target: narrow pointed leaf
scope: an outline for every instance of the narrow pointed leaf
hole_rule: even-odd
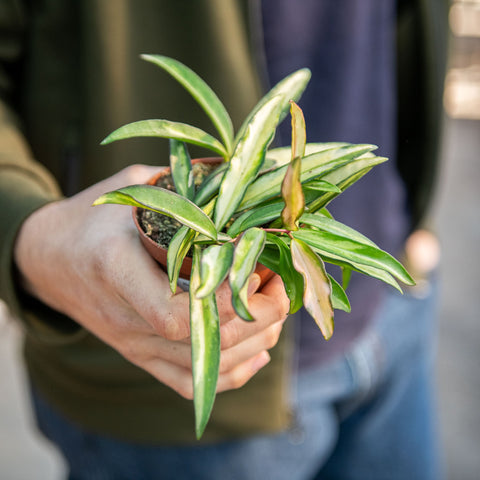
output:
[[[272,243],[278,247],[278,273],[282,278],[287,295],[289,297],[290,303],[289,313],[292,314],[298,311],[303,305],[303,299],[304,283],[302,275],[296,271],[293,265],[289,246],[280,238],[271,233],[267,233],[267,241]]]
[[[326,174],[322,179],[334,184],[337,185],[342,192],[359,180],[375,166],[385,162],[389,159],[382,157],[377,157],[373,155],[362,155],[361,157],[357,158],[353,161],[345,164],[336,169]],[[308,210],[312,213],[322,208],[339,194],[335,192],[327,192],[317,197],[319,198],[308,204]]]
[[[403,266],[391,255],[375,246],[365,244],[337,235],[328,232],[306,229],[307,228],[291,233],[296,238],[302,240],[308,244],[324,251],[338,256],[346,260],[384,270],[408,285],[413,285],[414,281]]]
[[[267,160],[270,160],[277,167],[288,164],[291,160],[291,146],[286,146],[282,147],[278,147],[268,150],[267,155]],[[311,142],[306,144],[305,155],[310,155],[314,153],[318,153],[322,151],[345,146],[352,145],[345,142],[331,142],[313,143]]]
[[[253,118],[273,97],[280,96],[282,100],[280,109],[281,109],[279,121],[283,120],[288,113],[290,100],[298,101],[303,93],[311,77],[311,72],[307,69],[300,69],[286,77],[273,87],[257,104],[244,121],[237,134],[235,139],[235,143],[238,144],[240,140],[245,134],[249,124],[250,124]]]
[[[218,97],[208,85],[191,69],[178,61],[168,57],[157,55],[142,55],[142,58],[162,68],[174,78],[188,91],[201,107],[210,119],[222,138],[228,152],[231,152],[233,141],[233,128],[231,119],[226,109]]]
[[[330,296],[332,290],[331,285],[322,261],[306,243],[294,238],[291,242],[291,252],[293,264],[296,270],[303,276],[304,282],[304,291],[303,302],[306,309],[314,319],[326,340],[332,337],[334,325],[333,318],[333,309]]]
[[[201,283],[195,294],[199,298],[203,298],[214,293],[219,285],[225,280],[233,261],[233,254],[234,248],[232,243],[225,243],[221,245],[212,245],[204,250],[201,257]]]
[[[375,243],[354,229],[342,223],[318,213],[312,214],[306,213],[301,217],[300,222],[309,225],[314,226],[324,231],[357,241],[357,242],[377,247]]]
[[[232,292],[232,304],[237,314],[243,319],[247,321],[254,320],[248,309],[248,279],[255,269],[258,258],[264,248],[266,236],[265,231],[257,228],[251,228],[243,234],[235,248],[233,263],[229,275],[229,281]]]
[[[330,192],[341,193],[341,189],[336,185],[321,179],[318,179],[311,181],[303,185],[303,188],[308,189],[310,189],[323,192]]]
[[[215,224],[219,231],[228,222],[240,203],[248,186],[255,178],[263,162],[266,148],[272,139],[279,120],[280,110],[282,98],[278,96],[273,98],[262,107],[251,120],[251,122],[236,147],[221,185],[215,208]]]
[[[197,233],[193,230],[185,226],[182,226],[173,237],[170,242],[167,252],[167,271],[169,279],[170,288],[173,294],[175,295],[180,271],[183,261],[193,244],[193,241]]]
[[[217,193],[220,187],[221,182],[226,171],[230,163],[223,163],[203,181],[202,185],[199,188],[195,196],[194,203],[198,205],[203,205]]]
[[[319,254],[323,261],[329,263],[339,266],[342,268],[349,268],[355,271],[380,280],[393,287],[403,294],[403,292],[397,281],[393,277],[390,273],[382,269],[358,263],[340,256],[332,254],[314,246],[310,245],[315,252]]]
[[[181,223],[213,239],[217,239],[217,230],[209,217],[198,207],[190,201],[183,197],[171,191],[158,187],[146,185],[132,185],[103,195],[96,200],[93,205],[97,205],[109,203],[135,206],[155,211],[174,218]]]
[[[343,287],[330,275],[328,275],[332,288],[331,299],[333,308],[335,309],[342,310],[346,312],[351,312],[351,306],[347,296]]]
[[[249,228],[263,225],[279,217],[285,205],[283,201],[278,201],[271,204],[257,207],[254,209],[249,210],[238,217],[229,228],[227,232],[230,236],[234,237],[241,232],[246,230]]]
[[[304,116],[302,111],[298,105],[294,101],[290,101],[290,108],[292,131],[292,140],[291,144],[292,148],[292,160],[298,157],[302,158],[305,154],[306,142],[306,129]]]
[[[148,137],[171,138],[206,148],[224,157],[228,157],[224,146],[215,138],[206,132],[200,129],[187,124],[160,119],[152,119],[134,122],[123,126],[119,128],[106,137],[100,144],[105,145],[118,140],[140,137]]]
[[[193,200],[194,194],[194,180],[190,156],[185,144],[174,139],[170,139],[170,164],[172,176],[176,192],[190,200]]]
[[[347,267],[342,267],[342,287],[345,291],[347,289],[350,282],[352,273],[352,269]]]
[[[301,180],[303,184],[317,177],[324,176],[351,162],[364,153],[376,148],[374,145],[349,145],[345,146],[332,148],[308,155],[302,158],[301,167]],[[240,209],[247,209],[259,204],[270,198],[280,195],[281,189],[281,184],[288,166],[284,165],[271,172],[267,173],[256,180],[249,186],[240,205]],[[330,179],[325,178],[332,183]]]
[[[200,284],[200,247],[194,247],[192,273],[190,281],[190,318],[194,403],[196,436],[198,440],[202,435],[208,422],[213,406],[216,394],[216,387],[219,373],[220,355],[220,338],[219,317],[214,294],[201,299],[197,298],[194,293]]]
[[[297,221],[303,213],[305,205],[305,200],[300,179],[301,157],[295,157],[289,165],[285,174],[281,189],[282,197],[285,203],[285,207],[282,211],[281,216],[283,224],[289,230],[298,230]]]

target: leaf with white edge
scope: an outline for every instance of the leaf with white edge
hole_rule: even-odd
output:
[[[296,271],[293,265],[289,245],[286,243],[279,237],[267,231],[267,242],[271,243],[277,246],[278,250],[278,273],[282,278],[287,295],[290,301],[289,313],[292,314],[297,312],[303,305],[303,299],[304,283],[302,275]]]
[[[212,245],[204,250],[203,250],[201,258],[201,283],[195,294],[199,298],[205,297],[214,293],[220,284],[225,280],[233,261],[233,256],[234,248],[233,244],[228,242],[221,245]]]
[[[153,137],[174,139],[206,148],[226,158],[228,157],[227,151],[221,142],[206,132],[198,128],[183,123],[160,119],[153,119],[149,120],[142,120],[125,125],[117,129],[106,137],[100,144],[106,145],[115,141],[132,138],[141,137]]]
[[[312,214],[306,213],[300,218],[300,222],[312,226],[316,227],[327,232],[331,233],[351,239],[361,243],[375,247],[378,247],[375,243],[354,229],[340,222],[317,213]]]
[[[268,150],[266,159],[272,162],[274,166],[278,167],[284,165],[288,164],[291,160],[291,146],[285,146],[283,147],[278,147]],[[345,142],[333,142],[313,143],[311,142],[306,144],[305,155],[310,155],[314,153],[318,153],[322,151],[345,146],[352,145]]]
[[[279,123],[288,114],[289,104],[291,100],[298,101],[310,80],[311,74],[310,70],[305,68],[296,71],[286,77],[274,86],[257,104],[244,121],[237,134],[235,140],[235,144],[239,143],[241,139],[245,134],[249,124],[251,123],[253,117],[263,108],[265,104],[269,102],[273,97],[280,96],[282,100],[280,110],[281,108]]]
[[[171,172],[176,192],[190,200],[193,200],[194,194],[194,180],[190,156],[185,144],[174,139],[170,139],[170,162]]]
[[[195,196],[194,203],[198,205],[202,205],[214,196],[218,191],[220,187],[221,182],[226,171],[230,163],[222,163],[216,170],[206,177],[202,184],[200,186]]]
[[[182,226],[173,237],[170,242],[167,252],[167,271],[169,280],[170,288],[173,294],[175,294],[179,277],[180,270],[183,262],[190,249],[197,234],[195,231],[185,226]]]
[[[279,201],[274,203],[254,208],[245,212],[236,219],[229,228],[227,234],[233,237],[246,230],[249,228],[263,225],[279,217],[285,205],[283,201]]]
[[[330,192],[341,193],[341,189],[336,185],[321,179],[316,179],[304,184],[302,188],[309,189],[310,189],[323,192]]]
[[[352,162],[357,157],[376,148],[374,145],[349,145],[345,146],[337,147],[332,148],[308,155],[302,158],[301,167],[301,180],[303,184],[317,177],[324,176],[331,172],[335,171],[341,167]],[[259,177],[249,186],[238,209],[247,209],[259,204],[270,198],[280,195],[281,189],[281,185],[288,165],[284,165],[276,169]]]
[[[228,152],[232,152],[233,140],[233,128],[231,119],[225,107],[211,88],[191,69],[177,60],[168,57],[157,55],[141,55],[141,58],[154,64],[162,68],[180,83],[192,96],[208,116],[219,133],[225,145]]]
[[[197,440],[201,437],[208,422],[215,400],[220,361],[220,335],[219,316],[216,303],[215,294],[202,298],[197,298],[194,293],[200,285],[200,259],[201,251],[200,247],[194,247],[192,271],[190,282],[190,317],[192,364],[195,422]]]
[[[332,288],[323,263],[322,261],[308,245],[300,240],[294,238],[291,242],[291,252],[293,264],[296,270],[303,276],[304,282],[304,291],[303,302],[306,309],[314,319],[326,340],[330,339],[333,333],[334,326],[333,317],[333,309],[330,296]]]
[[[352,185],[366,174],[375,166],[387,161],[389,159],[382,157],[377,157],[373,155],[362,155],[361,157],[357,158],[352,161],[341,166],[337,169],[326,174],[323,179],[338,186],[342,192]],[[327,192],[317,197],[317,199],[307,205],[309,212],[312,213],[324,207],[339,194],[335,192]]]
[[[348,313],[352,312],[351,311],[351,306],[347,296],[344,289],[332,276],[328,274],[331,283],[332,289],[331,297],[332,305],[334,309],[342,310]]]
[[[227,224],[241,201],[247,188],[255,178],[263,162],[266,148],[273,138],[279,118],[282,99],[279,95],[269,101],[252,117],[251,122],[236,147],[221,185],[215,208],[215,225],[219,231]]]
[[[107,193],[98,198],[93,204],[94,206],[109,203],[135,206],[158,212],[174,218],[181,223],[215,240],[217,237],[217,231],[212,221],[202,210],[189,200],[171,191],[158,187],[146,185],[135,185],[125,187],[115,191]]]
[[[238,316],[247,321],[252,321],[254,320],[248,309],[248,281],[251,274],[255,271],[257,260],[263,249],[265,244],[266,235],[265,231],[257,228],[251,228],[243,234],[235,247],[234,257],[229,276],[229,281],[232,292],[232,304]]]
[[[327,232],[304,228],[304,229],[292,233],[293,236],[320,250],[337,256],[348,262],[349,261],[362,265],[370,266],[387,272],[400,280],[407,285],[414,285],[415,283],[404,267],[391,255],[377,247],[363,243],[341,236]]]

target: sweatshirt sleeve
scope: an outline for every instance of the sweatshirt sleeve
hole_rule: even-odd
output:
[[[61,192],[54,178],[42,165],[35,161],[26,139],[22,132],[21,121],[12,106],[14,97],[20,92],[15,91],[15,75],[22,56],[22,44],[25,37],[25,27],[27,23],[26,12],[21,0],[3,0],[0,4],[0,226],[0,298],[5,301],[13,316],[19,319],[29,334],[39,337],[44,341],[62,342],[64,336],[70,337],[74,333],[78,333],[79,327],[70,320],[60,321],[59,314],[24,294],[15,282],[15,271],[13,257],[13,250],[16,237],[23,221],[34,211],[48,203],[62,198]]]

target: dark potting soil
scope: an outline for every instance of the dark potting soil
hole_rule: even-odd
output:
[[[144,232],[157,243],[167,249],[172,238],[182,225],[174,219],[163,214],[144,209],[139,209],[138,217],[139,223]],[[192,167],[194,178],[194,182],[196,189],[200,186],[206,176],[207,176],[218,167],[218,164],[209,164],[196,163]],[[159,178],[156,184],[158,186],[176,192],[172,177],[169,173]]]

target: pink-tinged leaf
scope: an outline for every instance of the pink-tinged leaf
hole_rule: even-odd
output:
[[[290,103],[290,108],[292,131],[292,160],[298,157],[302,157],[305,155],[306,139],[306,129],[304,116],[302,111],[298,105],[292,101]]]
[[[282,185],[282,195],[285,205],[281,215],[283,225],[290,230],[298,230],[297,222],[303,213],[305,205],[305,200],[300,179],[301,157],[297,157],[292,160],[287,169]]]
[[[307,244],[297,239],[292,239],[291,244],[291,251],[294,268],[303,276],[304,282],[304,293],[303,300],[305,308],[315,320],[323,335],[327,340],[332,336],[334,327],[333,316],[333,309],[330,296],[332,288],[324,266],[323,262]]]

